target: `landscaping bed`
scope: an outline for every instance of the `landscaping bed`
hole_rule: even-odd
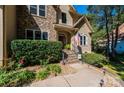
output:
[[[97,68],[101,68],[105,65],[109,63],[109,59],[108,61],[105,56],[97,53],[91,52],[93,53],[86,53],[82,54],[82,61],[94,66],[99,67]]]
[[[94,66],[100,68],[104,68],[110,73],[111,73],[119,79],[120,78],[122,80],[124,80],[124,56],[122,55],[117,55],[115,59],[111,60],[107,60],[107,59],[104,55],[96,53],[84,53],[86,54],[82,54],[82,61]]]
[[[13,70],[9,68],[10,69],[6,68],[1,68],[0,71],[0,86],[3,87],[14,87],[25,86],[32,83],[33,82],[40,81],[38,80],[43,80],[45,79],[54,77],[60,75],[71,74],[76,72],[77,71],[68,65],[56,64],[48,64],[45,66],[38,65],[32,66],[30,66],[22,68],[15,70]]]

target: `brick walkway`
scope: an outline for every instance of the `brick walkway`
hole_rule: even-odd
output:
[[[41,81],[35,82],[30,85],[32,87],[97,87],[101,86],[99,84],[101,79],[103,79],[105,83],[104,82],[104,86],[109,87],[119,87],[121,86],[115,79],[108,75],[106,75],[104,76],[102,72],[99,70],[92,67],[89,67],[85,64],[73,63],[75,64],[70,64],[70,66],[76,69],[77,69],[77,73],[67,75],[61,76],[59,76],[52,78]]]

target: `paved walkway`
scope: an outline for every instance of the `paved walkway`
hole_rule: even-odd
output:
[[[77,73],[67,75],[61,76],[59,76],[52,78],[41,81],[35,82],[30,85],[32,87],[97,87],[101,86],[99,84],[101,79],[104,79],[105,83],[104,82],[104,86],[109,86],[109,87],[114,86],[118,87],[121,86],[116,80],[108,75],[105,75],[105,77],[101,71],[96,69],[92,67],[89,67],[85,64],[76,63],[74,64],[70,64],[70,66],[76,69],[77,69]]]

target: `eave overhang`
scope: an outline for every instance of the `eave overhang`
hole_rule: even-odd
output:
[[[65,31],[70,33],[74,33],[79,30],[77,29],[79,28],[75,28],[72,26],[64,24],[54,24],[54,29],[58,31]]]

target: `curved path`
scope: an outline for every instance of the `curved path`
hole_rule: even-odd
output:
[[[35,82],[30,85],[32,87],[98,87],[101,85],[99,84],[101,79],[105,80],[104,81],[104,86],[107,87],[119,87],[121,86],[120,83],[118,83],[115,79],[108,75],[106,75],[104,76],[102,72],[99,70],[91,66],[89,68],[87,64],[73,63],[75,64],[71,64],[69,65],[77,70],[77,72],[76,73],[67,75],[59,76],[52,78],[47,79],[42,81]]]

